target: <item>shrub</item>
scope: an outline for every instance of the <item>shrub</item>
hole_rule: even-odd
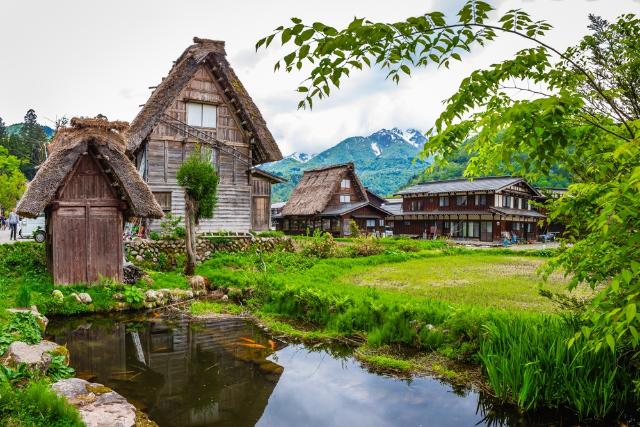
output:
[[[14,388],[8,383],[0,381],[0,418],[3,422],[3,425],[18,426],[78,427],[84,425],[77,410],[67,403],[65,399],[56,395],[45,381],[29,383],[24,389]]]
[[[125,286],[124,290],[124,294],[125,300],[128,304],[134,305],[134,306],[142,304],[144,300],[144,293],[142,289],[135,286]]]
[[[352,237],[356,238],[360,236],[361,232],[360,229],[355,220],[351,219],[349,222],[349,227],[351,235],[351,237]]]
[[[271,238],[284,237],[285,235],[282,231],[276,230],[270,230],[266,231],[263,231],[256,234],[257,237],[267,238]]]
[[[20,312],[13,314],[8,323],[5,324],[0,332],[0,354],[4,354],[11,343],[15,341],[20,341],[25,342],[28,344],[35,344],[41,342],[41,329],[34,315],[29,312]]]
[[[160,222],[161,232],[160,238],[170,240],[174,240],[186,237],[185,236],[185,231],[184,227],[178,225],[182,222],[182,217],[168,213],[164,217]]]
[[[337,244],[330,233],[320,231],[319,229],[316,229],[311,237],[304,242],[303,254],[310,256],[321,258],[328,258],[335,255],[337,248]]]
[[[384,250],[384,246],[382,244],[379,239],[369,236],[364,236],[356,238],[352,247],[353,254],[356,256],[369,256],[381,254]]]
[[[161,236],[159,232],[155,231],[151,231],[149,234],[149,238],[152,240],[160,240],[161,238]]]

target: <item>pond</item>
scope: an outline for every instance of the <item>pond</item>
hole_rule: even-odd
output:
[[[124,396],[162,427],[211,426],[450,426],[548,426],[575,425],[571,416],[565,418],[557,413],[525,417],[510,409],[492,405],[491,401],[476,391],[457,389],[434,378],[422,377],[405,380],[371,373],[351,356],[347,349],[310,347],[299,344],[288,344],[272,339],[251,322],[238,318],[223,318],[203,320],[124,317],[117,319],[96,316],[92,317],[53,320],[47,330],[50,339],[68,346],[71,364],[79,377],[109,386]]]

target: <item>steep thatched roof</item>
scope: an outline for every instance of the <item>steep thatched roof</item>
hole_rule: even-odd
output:
[[[255,164],[265,163],[282,159],[282,155],[259,110],[231,67],[227,60],[223,41],[208,40],[195,37],[194,44],[187,48],[174,64],[168,75],[155,90],[134,120],[127,135],[127,148],[128,152],[134,152],[151,132],[163,113],[170,105],[193,76],[201,65],[206,64],[224,89],[228,97],[234,100],[239,108],[238,114],[244,123],[245,129],[251,133],[256,142],[253,146]]]
[[[331,198],[338,190],[340,185],[340,181],[344,178],[351,177],[356,186],[356,190],[361,196],[363,201],[369,201],[366,191],[364,187],[355,173],[355,168],[353,163],[346,163],[321,168],[306,170],[295,188],[289,200],[283,209],[282,215],[286,216],[291,215],[316,215],[322,213],[329,205]]]
[[[132,162],[125,155],[125,142],[121,133],[127,126],[126,122],[110,122],[99,119],[74,118],[70,121],[72,126],[58,131],[49,147],[49,156],[39,169],[17,206],[18,215],[30,217],[37,217],[55,197],[57,192],[83,153],[91,152],[98,156],[103,167],[110,170],[110,178],[117,182],[119,191],[128,207],[125,215],[129,216],[161,218],[164,214],[145,182],[141,178]]]

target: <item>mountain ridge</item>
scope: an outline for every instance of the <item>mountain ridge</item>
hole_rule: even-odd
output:
[[[295,152],[279,161],[260,166],[265,170],[287,179],[286,183],[274,186],[271,200],[275,202],[287,200],[305,170],[341,163],[353,162],[356,168],[356,172],[366,187],[384,196],[392,194],[423,172],[430,162],[417,159],[426,141],[425,137],[419,130],[411,129],[402,130],[398,128],[387,129],[383,128],[367,136],[354,136],[346,138],[329,148],[319,153],[312,154]]]

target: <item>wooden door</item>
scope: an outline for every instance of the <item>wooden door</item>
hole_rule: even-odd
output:
[[[84,207],[62,207],[53,213],[53,230],[55,230],[53,245],[53,273],[54,283],[58,284],[87,283],[87,259],[86,216]]]
[[[97,282],[101,276],[113,278],[119,280],[123,266],[122,239],[122,232],[123,228],[121,212],[115,207],[89,207],[88,208],[87,236],[88,236],[87,282]]]
[[[483,241],[489,241],[489,242],[493,240],[493,235],[492,222],[490,221],[481,221],[480,224],[480,240]]]

